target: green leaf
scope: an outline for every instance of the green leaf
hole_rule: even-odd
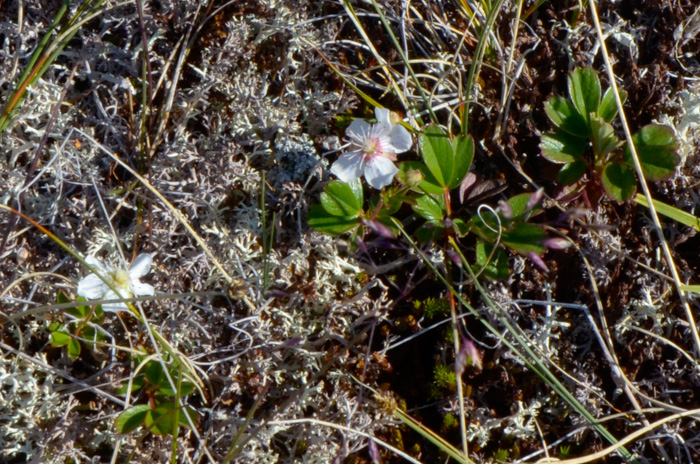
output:
[[[411,188],[415,191],[432,194],[443,195],[445,188],[440,186],[438,182],[425,164],[418,161],[405,161],[398,164],[399,172],[397,176],[400,182],[406,185],[406,174],[412,170],[419,170],[423,175],[423,179],[417,187]]]
[[[612,87],[611,87],[606,90],[597,112],[598,116],[608,123],[612,122],[617,115],[618,111]],[[620,98],[623,104],[625,103],[627,95],[625,91],[621,89],[619,89]]]
[[[586,120],[578,112],[571,102],[559,96],[552,96],[545,104],[545,109],[546,113],[555,125],[563,131],[578,137],[587,138],[589,134],[589,129]]]
[[[194,391],[195,387],[193,383],[186,381],[182,381],[180,388],[180,394],[179,396],[183,397],[189,395]],[[158,388],[160,393],[166,396],[177,396],[177,392],[170,387],[169,383]]]
[[[363,203],[363,199],[361,185],[358,179],[349,184],[338,180],[330,182],[326,187],[320,197],[321,203],[326,211],[335,216],[345,217],[358,215],[362,209]]]
[[[64,292],[60,290],[57,292],[56,301],[56,302],[60,304],[64,303],[68,303],[72,301],[63,293]]]
[[[68,344],[72,338],[70,334],[65,327],[61,327],[61,328],[52,332],[50,338],[50,344],[55,347],[60,347],[64,346]]]
[[[131,393],[140,390],[145,384],[145,376],[139,375],[132,380],[131,387]],[[128,381],[124,381],[115,391],[117,394],[124,395],[127,393],[129,386]]]
[[[419,227],[415,232],[415,236],[417,240],[423,243],[428,243],[433,242],[439,239],[443,236],[445,229],[441,226],[436,226],[432,223],[428,222]]]
[[[545,252],[547,248],[541,243],[547,238],[547,234],[539,227],[533,224],[529,224],[524,222],[519,222],[514,224],[513,228],[502,235],[502,242],[507,246],[517,252],[524,255],[533,252],[537,254],[541,254]]]
[[[118,434],[125,434],[131,432],[144,422],[148,413],[151,409],[149,405],[137,405],[121,413],[115,421],[115,426]]]
[[[460,134],[460,135],[456,137],[453,143],[454,149],[454,170],[452,175],[452,179],[448,187],[451,189],[458,187],[470,169],[474,155],[474,144],[472,136]]]
[[[436,225],[441,225],[444,214],[444,207],[436,198],[430,195],[422,195],[416,199],[416,203],[412,207],[415,212],[428,221]]]
[[[590,121],[591,125],[591,138],[596,160],[603,160],[610,153],[620,147],[622,143],[615,134],[613,126],[609,123],[606,122],[601,118],[593,114]]]
[[[81,350],[81,345],[79,341],[75,338],[71,337],[67,345],[67,350],[69,358],[74,361],[80,356]]]
[[[511,208],[511,216],[510,220],[520,218],[526,214],[528,214],[528,218],[529,217],[536,213],[540,211],[540,209],[536,207],[530,210],[527,209],[527,205],[533,193],[528,192],[516,195],[508,199],[507,201]]]
[[[558,174],[558,180],[564,185],[571,185],[577,182],[583,176],[586,171],[586,163],[582,160],[574,162],[568,163],[562,167]]]
[[[694,215],[681,210],[674,206],[665,203],[658,200],[652,199],[655,208],[658,213],[681,223],[698,231],[700,231],[700,218]],[[638,193],[635,197],[635,201],[639,204],[648,208],[649,206],[645,196]]]
[[[466,236],[469,230],[469,226],[461,219],[457,218],[453,220],[453,225],[452,227],[459,237],[463,237]]]
[[[145,424],[154,434],[161,435],[171,434],[174,428],[175,416],[177,406],[173,403],[164,403],[153,409],[148,412],[145,420]],[[179,408],[178,415],[178,426],[189,426],[185,415],[186,413],[195,424],[198,418],[196,412],[191,408],[187,407],[185,408]]]
[[[455,164],[453,147],[448,135],[438,126],[434,125],[429,125],[419,137],[419,145],[422,157],[427,167],[441,187],[450,187],[455,173]]]
[[[678,144],[672,128],[667,126],[654,124],[643,126],[633,137],[635,146],[645,178],[649,180],[664,180],[672,176],[677,166],[680,162],[680,156],[677,154]],[[626,146],[625,153],[625,161],[628,165],[633,166],[631,151]]]
[[[590,113],[597,112],[600,105],[601,95],[601,86],[600,81],[595,71],[591,67],[576,69],[569,74],[568,83],[570,98],[579,113],[585,121],[590,121]]]
[[[580,160],[588,145],[588,140],[560,131],[552,133],[543,135],[541,138],[540,148],[544,157],[550,161],[556,163],[570,163]]]
[[[351,230],[359,225],[359,218],[356,216],[349,216],[345,217],[337,216],[328,213],[322,205],[311,205],[309,208],[309,212],[308,225],[319,231],[328,235],[340,235]]]
[[[633,171],[627,166],[611,162],[604,167],[602,175],[602,180],[603,188],[610,198],[620,203],[629,200],[634,194],[636,190],[636,177]]]
[[[479,268],[483,270],[484,275],[491,280],[507,279],[509,275],[509,270],[506,252],[500,247],[496,248],[490,261],[487,261],[493,250],[493,245],[478,241],[476,245],[476,263]]]

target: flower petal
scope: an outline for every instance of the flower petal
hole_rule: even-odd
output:
[[[108,286],[95,274],[90,274],[78,282],[77,294],[88,299],[98,299],[104,296],[108,290]]]
[[[85,262],[90,266],[102,271],[108,271],[107,267],[98,259],[91,255],[86,257],[85,258]]]
[[[389,109],[383,108],[377,108],[379,107],[375,108],[375,114],[378,124],[391,126],[390,113]]]
[[[102,309],[107,312],[128,311],[128,306],[123,302],[119,301],[115,301],[111,303],[106,303],[102,304]],[[118,300],[122,298],[127,298],[131,295],[123,295],[120,297],[114,292],[112,290],[108,290],[104,296],[103,300]]]
[[[357,152],[347,152],[341,155],[331,167],[330,172],[338,177],[342,181],[349,183],[360,177],[363,171],[363,156]]]
[[[401,124],[396,124],[391,127],[391,131],[389,135],[390,142],[394,149],[394,153],[401,153],[406,151],[411,148],[412,144],[412,138],[410,133]]]
[[[130,279],[137,279],[145,275],[149,272],[152,262],[152,255],[147,253],[142,254],[138,255],[132,264],[129,270],[129,275]]]
[[[367,162],[364,170],[364,174],[368,184],[376,189],[380,189],[391,183],[398,170],[392,161],[384,157],[378,156]]]
[[[360,118],[358,118],[353,120],[347,128],[345,132],[348,137],[362,145],[368,134],[371,128],[371,124]]]
[[[155,294],[155,288],[149,284],[143,283],[137,280],[132,280],[131,284],[135,296],[151,296]]]

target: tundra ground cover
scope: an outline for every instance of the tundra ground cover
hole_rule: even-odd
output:
[[[613,462],[698,462],[698,308],[690,285],[698,283],[697,218],[698,11],[692,2],[400,2],[307,1],[6,2],[0,7],[0,187],[2,235],[0,269],[0,462],[437,462],[535,462],[544,458],[589,457]],[[378,157],[396,164],[370,173],[341,164],[354,128],[399,136]],[[368,137],[360,148],[374,157],[381,145]],[[151,256],[150,273],[143,272],[143,256]],[[621,116],[614,97],[626,96]],[[630,140],[639,148],[638,172]]]

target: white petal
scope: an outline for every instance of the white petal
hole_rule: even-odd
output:
[[[390,113],[389,109],[383,108],[375,108],[375,115],[378,123],[382,125],[386,125],[391,126]]]
[[[128,307],[125,303],[118,301],[114,301],[116,302],[102,304],[102,309],[109,312],[128,311]],[[122,295],[122,297],[117,296],[113,291],[109,290],[104,296],[103,300],[120,300],[118,299],[129,297],[129,295]]]
[[[369,185],[377,189],[380,189],[391,183],[398,170],[392,161],[384,157],[376,157],[366,163],[364,171],[365,177]]]
[[[347,152],[341,155],[331,167],[330,172],[338,177],[342,181],[349,183],[360,177],[363,171],[363,156],[357,152]]]
[[[108,290],[107,285],[95,274],[90,274],[78,282],[77,294],[88,299],[100,299]]]
[[[155,288],[149,284],[143,283],[137,280],[134,280],[131,282],[133,290],[135,296],[151,296],[155,294]]]
[[[406,151],[411,148],[412,144],[412,140],[411,135],[402,125],[398,124],[392,126],[390,134],[390,142],[394,149],[394,153],[401,153]]]
[[[108,270],[106,266],[99,260],[93,256],[92,255],[85,257],[85,260],[86,264],[99,270],[106,271]]]
[[[145,253],[137,256],[131,266],[129,270],[129,277],[132,279],[137,279],[147,274],[150,269],[152,262],[152,254]]]
[[[369,133],[371,126],[369,123],[362,119],[357,118],[353,120],[349,126],[347,127],[345,132],[348,137],[362,144]]]

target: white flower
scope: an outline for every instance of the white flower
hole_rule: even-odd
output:
[[[140,282],[139,278],[147,274],[152,263],[152,254],[140,254],[135,259],[128,271],[122,268],[105,265],[93,256],[86,257],[85,262],[98,270],[100,275],[117,290],[118,294],[113,291],[97,274],[90,274],[79,281],[77,291],[78,295],[90,299],[96,299],[113,300],[130,298],[136,296],[155,295],[155,290],[151,285]],[[101,305],[104,311],[121,311],[128,310],[127,305],[123,302],[114,302]]]
[[[332,165],[330,171],[341,180],[349,183],[364,175],[369,185],[375,188],[380,189],[390,184],[398,170],[393,162],[397,160],[395,154],[407,151],[412,145],[411,135],[402,125],[391,123],[389,110],[381,108],[375,108],[377,124],[371,124],[361,119],[355,119],[346,130],[346,134],[350,141],[349,149]]]

